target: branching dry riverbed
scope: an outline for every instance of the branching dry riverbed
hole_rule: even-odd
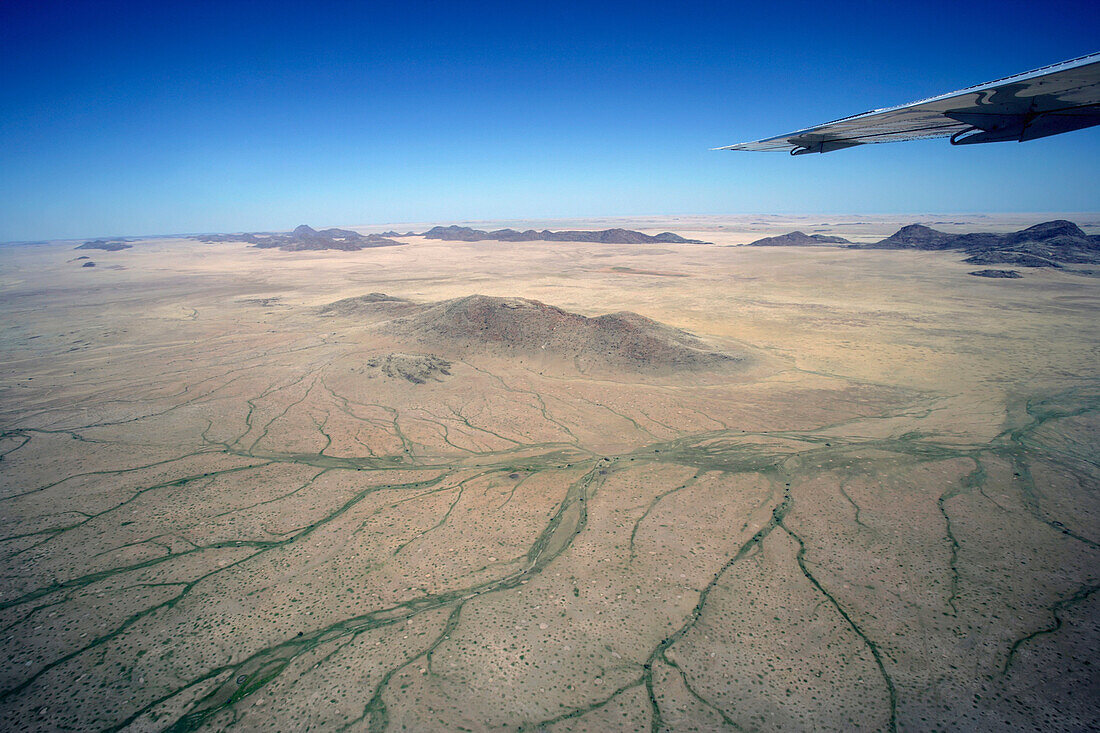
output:
[[[758,335],[754,369],[727,378],[593,374],[471,350],[423,357],[432,368],[413,380],[372,368],[393,352],[412,370],[424,345],[376,335],[353,318],[319,318],[310,307],[283,308],[205,283],[206,295],[227,309],[215,316],[186,290],[114,293],[85,318],[79,297],[59,309],[74,319],[67,333],[51,311],[36,315],[34,293],[6,296],[20,324],[7,326],[0,420],[0,638],[7,663],[0,674],[0,718],[10,730],[596,730],[989,729],[1085,729],[1100,723],[1093,655],[1100,615],[1099,387],[1084,371],[1088,350],[1070,353],[1056,379],[1029,382],[1006,357],[972,383],[929,384],[877,375],[819,344],[805,359]],[[882,354],[905,353],[921,338],[943,338],[944,323],[882,317],[908,335],[865,342]],[[120,316],[105,330],[99,313],[127,300],[178,304]]]

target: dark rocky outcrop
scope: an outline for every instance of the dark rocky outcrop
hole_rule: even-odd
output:
[[[210,234],[198,235],[190,238],[198,241],[208,243],[218,243],[241,242],[255,244],[269,240],[271,236],[276,236],[272,233],[236,233],[234,234]]]
[[[257,306],[266,308],[280,306],[285,306],[281,297],[276,296],[272,297],[266,297],[248,298],[238,301],[239,303]]]
[[[450,363],[441,357],[429,354],[413,354],[393,353],[384,356],[372,357],[366,362],[366,366],[379,371],[387,377],[404,379],[415,384],[423,384],[429,380],[442,381],[443,377],[450,375]]]
[[[979,252],[962,260],[969,264],[1010,264],[1025,267],[1040,267],[1061,268],[1062,264],[1053,259],[1041,257],[1027,253],[999,250]]]
[[[1075,224],[1063,219],[1043,223],[1012,233],[986,233],[950,234],[916,224],[904,227],[895,234],[865,248],[936,250],[957,250],[968,254],[965,262],[973,264],[1010,264],[1026,267],[1061,267],[1066,264],[1100,264],[1100,236],[1088,235]]]
[[[88,241],[76,247],[77,250],[84,250],[93,249],[109,251],[117,251],[132,248],[132,245],[123,241],[115,240],[105,240],[100,239]]]
[[[322,315],[330,316],[335,315],[364,315],[387,314],[417,306],[410,300],[375,292],[364,295],[343,299],[323,306],[317,310]]]
[[[934,250],[951,248],[950,243],[956,237],[920,224],[912,224],[903,227],[895,233],[877,243],[865,246],[869,248]]]
[[[749,357],[717,350],[691,334],[631,312],[622,312],[594,317],[587,317],[533,300],[473,295],[447,301],[415,305],[382,324],[382,329],[390,335],[450,353],[487,353],[511,358],[522,357],[543,361],[571,363],[580,372],[622,371],[655,374],[689,371],[724,370],[745,365]]]
[[[973,271],[967,274],[974,276],[989,278],[1018,279],[1022,277],[1019,272],[1014,270],[996,269],[985,269],[983,270]]]
[[[925,251],[960,251],[967,255],[963,262],[984,265],[1007,264],[1025,267],[1044,267],[1059,268],[1074,264],[1100,264],[1100,236],[1087,234],[1074,223],[1062,219],[1042,223],[1013,233],[996,233],[984,232],[960,234],[947,233],[919,224],[908,225],[878,242],[864,245],[852,244],[851,249],[911,249]],[[842,238],[791,232],[790,234],[758,240],[748,246],[812,245],[845,242]]]
[[[746,246],[810,246],[824,244],[848,244],[849,240],[841,237],[817,234],[808,235],[800,231],[793,231],[787,234],[763,238],[750,243]]]
[[[437,226],[423,233],[424,238],[448,241],[504,241],[508,242],[531,241],[570,242],[589,242],[611,244],[620,244],[689,243],[694,244],[705,243],[700,240],[689,240],[667,231],[656,235],[649,235],[636,231],[618,228],[597,231],[577,230],[554,231],[548,230],[537,231],[533,230],[518,231],[513,229],[503,229],[492,231],[486,231],[454,225],[450,226]]]
[[[82,264],[82,267],[88,268],[89,267],[95,267],[96,263],[93,261],[87,261]]]
[[[333,228],[318,231],[304,224],[297,227],[289,234],[251,233],[220,235],[203,235],[192,238],[200,241],[209,243],[228,242],[246,242],[258,248],[278,248],[285,251],[308,251],[331,250],[355,251],[367,248],[390,246],[399,246],[403,244],[382,235],[374,234],[363,235],[353,231]]]

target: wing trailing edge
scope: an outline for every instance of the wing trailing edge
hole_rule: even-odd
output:
[[[1100,52],[904,105],[870,111],[775,137],[721,147],[715,150],[786,151],[793,155],[829,152],[865,144],[948,137],[956,145],[1006,141],[1027,141],[1100,124]]]

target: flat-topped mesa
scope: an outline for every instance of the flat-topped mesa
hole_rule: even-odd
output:
[[[810,246],[826,244],[850,244],[849,240],[842,237],[818,234],[808,235],[800,231],[793,231],[787,234],[763,238],[750,243],[745,246]]]
[[[366,248],[389,246],[399,246],[403,244],[382,235],[374,234],[363,235],[351,230],[331,228],[318,231],[307,225],[303,224],[286,234],[247,233],[223,235],[206,235],[193,237],[197,240],[210,243],[221,242],[246,242],[258,248],[278,248],[285,251],[308,251],[331,250],[356,251]]]
[[[665,325],[635,313],[624,312],[588,317],[533,300],[472,295],[467,297],[416,306],[383,325],[388,334],[431,347],[461,354],[485,354],[547,362],[567,362],[582,373],[614,371],[654,374],[726,370],[746,366],[749,355],[716,350],[688,332]]]
[[[423,233],[424,238],[448,241],[503,241],[510,242],[533,241],[564,242],[588,242],[610,244],[652,244],[656,243],[681,244],[705,244],[700,240],[687,239],[670,232],[665,232],[655,235],[648,235],[641,232],[619,228],[594,231],[585,230],[541,231],[530,229],[522,232],[508,228],[492,231],[486,231],[460,226],[436,226]]]

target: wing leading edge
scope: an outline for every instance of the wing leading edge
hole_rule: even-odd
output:
[[[1100,52],[904,105],[866,112],[772,138],[720,147],[715,150],[787,151],[793,155],[815,152],[823,153],[864,144],[950,137],[953,145],[1005,141],[1025,141],[1100,124]]]

